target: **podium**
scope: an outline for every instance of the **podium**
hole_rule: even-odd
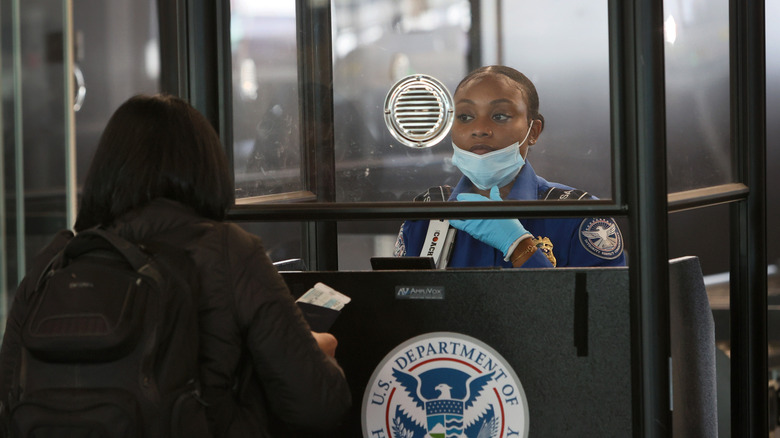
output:
[[[627,268],[558,268],[533,270],[491,269],[328,272],[281,272],[293,295],[300,296],[317,282],[322,282],[348,295],[352,298],[330,330],[339,340],[337,359],[343,368],[352,390],[353,406],[341,429],[328,436],[397,438],[389,429],[395,428],[388,419],[386,428],[376,427],[367,432],[362,425],[366,388],[377,384],[372,378],[391,352],[412,338],[432,333],[450,333],[477,340],[500,355],[514,372],[527,402],[527,430],[530,437],[599,436],[632,436],[629,289]],[[402,369],[403,360],[397,359],[387,372],[398,372],[399,380],[412,366]],[[386,414],[398,420],[413,408],[396,411],[388,408]],[[524,436],[507,429],[494,436]],[[401,398],[404,388],[396,382],[395,399]],[[390,394],[376,394],[377,401],[384,401]],[[409,360],[416,358],[415,352],[410,350]],[[433,417],[428,410],[429,426]],[[451,399],[458,399],[453,389]],[[495,396],[502,397],[498,388]]]

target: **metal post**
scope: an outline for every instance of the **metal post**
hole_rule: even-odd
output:
[[[298,57],[299,85],[301,104],[301,149],[303,177],[307,188],[317,194],[317,202],[334,202],[336,198],[335,177],[333,97],[332,92],[333,75],[332,70],[331,25],[330,1],[313,2],[305,0],[296,0],[296,14],[298,34]],[[316,270],[338,270],[338,254],[337,223],[332,221],[317,221],[307,224],[304,235],[304,251],[308,266]]]
[[[26,262],[25,239],[26,233],[25,226],[24,167],[23,119],[22,108],[22,67],[21,44],[21,0],[12,0],[12,40],[13,54],[12,58],[14,101],[14,126],[15,170],[15,194],[16,238],[17,278],[19,282],[26,274]]]
[[[769,432],[768,396],[767,321],[766,164],[766,126],[765,19],[763,0],[731,0],[730,5],[730,20],[732,144],[736,152],[738,179],[749,187],[747,199],[732,206],[731,243],[731,394],[732,436],[767,437]]]
[[[5,179],[5,158],[4,135],[0,135],[0,337],[5,327],[8,310],[8,284],[7,265],[8,261],[7,256],[7,231],[6,227],[7,213],[5,198],[6,194]],[[0,103],[0,133],[4,133],[4,122],[3,105]],[[2,63],[2,57],[0,54],[0,72],[3,72]],[[0,32],[0,47],[2,47],[2,35]],[[0,23],[2,19],[2,10],[0,7]]]
[[[620,175],[625,192],[618,192],[618,198],[627,198],[630,229],[629,255],[632,329],[631,335],[633,422],[634,437],[666,437],[671,435],[670,386],[669,358],[670,354],[669,322],[666,170],[664,56],[663,47],[663,3],[651,0],[636,0],[632,2],[610,1],[611,72],[613,85],[612,111],[613,115],[613,142],[617,141],[623,148],[621,168],[625,169],[625,179]]]
[[[75,222],[77,206],[76,135],[74,103],[74,87],[73,83],[74,73],[74,61],[73,50],[74,46],[73,31],[73,0],[62,0],[63,24],[63,52],[64,98],[63,116],[65,153],[64,154],[65,176],[66,218],[68,227],[72,227]]]

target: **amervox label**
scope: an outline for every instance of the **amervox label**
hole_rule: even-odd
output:
[[[433,299],[442,300],[445,296],[445,288],[442,286],[396,286],[395,291],[396,299]]]

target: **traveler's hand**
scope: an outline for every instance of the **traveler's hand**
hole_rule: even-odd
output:
[[[336,338],[332,334],[328,333],[321,333],[312,331],[311,332],[317,343],[320,349],[327,355],[331,357],[335,357],[335,352],[338,342]]]
[[[501,251],[506,259],[508,253],[514,242],[525,235],[532,237],[530,233],[525,229],[519,220],[515,219],[472,219],[464,220],[452,219],[449,223],[457,229],[466,232],[476,239],[481,241]],[[457,196],[457,201],[501,201],[499,193],[498,187],[493,187],[490,192],[490,198],[474,193],[462,193]]]

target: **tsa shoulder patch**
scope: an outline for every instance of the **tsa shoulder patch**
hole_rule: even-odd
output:
[[[619,257],[623,251],[623,239],[620,231],[615,221],[611,218],[588,218],[581,222],[579,230],[579,238],[580,242],[585,249],[592,254],[600,258],[608,260],[613,260]]]

